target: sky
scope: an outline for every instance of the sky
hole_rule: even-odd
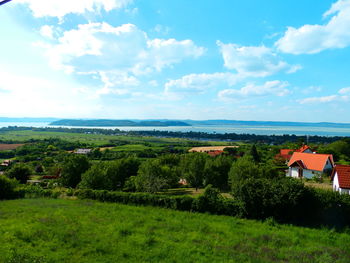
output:
[[[175,0],[14,0],[0,7],[0,117],[108,118],[113,119],[191,119],[202,120],[213,119],[317,122],[350,122],[350,0],[307,0],[244,0]]]

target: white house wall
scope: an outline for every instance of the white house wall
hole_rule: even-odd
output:
[[[300,177],[299,176],[299,168],[291,167],[289,169],[289,176],[296,178]]]
[[[340,188],[339,185],[338,175],[336,171],[333,181],[333,190],[336,191],[337,191],[342,194],[350,194],[350,189],[348,189]]]

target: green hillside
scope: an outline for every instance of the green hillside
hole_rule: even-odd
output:
[[[89,201],[73,200],[38,199],[24,199],[0,202],[0,262],[163,262],[320,262],[324,263],[331,262],[349,262],[350,254],[350,235],[329,230],[318,230],[275,224],[271,221],[263,223],[257,221],[238,219],[230,217],[189,213],[149,207],[138,207]]]

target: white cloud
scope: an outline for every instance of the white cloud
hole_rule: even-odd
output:
[[[289,90],[285,87],[289,86],[288,82],[279,81],[278,79],[274,81],[268,81],[261,85],[256,85],[252,83],[248,84],[240,89],[227,89],[223,90],[218,93],[218,98],[224,101],[228,101],[251,97],[264,96],[268,95],[283,96],[289,94]]]
[[[305,25],[299,28],[289,27],[282,38],[281,38],[274,44],[280,51],[293,54],[311,54],[318,53],[326,49],[343,48],[350,45],[350,0],[340,0],[335,3],[332,6],[324,15],[325,18],[332,16],[328,22],[322,25]]]
[[[6,67],[0,67],[0,87],[1,97],[0,116],[83,116],[87,116],[95,110],[97,106],[96,101],[91,101],[88,97],[81,94],[86,93],[86,88],[76,83],[72,83],[62,79],[59,81],[47,78],[43,76],[23,75],[16,72],[10,72],[6,71]]]
[[[340,89],[338,93],[341,94],[346,95],[350,95],[350,87],[346,87],[348,88],[344,88]]]
[[[40,34],[44,37],[48,38],[53,39],[54,35],[54,33],[53,26],[45,25],[41,27],[40,30]]]
[[[200,56],[205,52],[204,48],[196,46],[192,40],[160,39],[149,39],[146,33],[132,24],[125,24],[115,28],[107,23],[90,23],[81,25],[76,29],[64,32],[56,44],[41,44],[45,49],[51,65],[55,68],[62,68],[69,72],[76,71],[82,72],[116,70],[130,72],[135,75],[146,74],[155,71],[160,71],[164,68],[180,62],[188,58],[196,58]]]
[[[68,14],[83,14],[87,12],[98,12],[101,10],[110,11],[114,9],[118,9],[126,6],[132,2],[132,0],[18,0],[13,2],[15,2],[23,4],[27,4],[33,13],[34,17],[57,17],[61,19]]]
[[[343,88],[338,91],[338,94],[331,95],[327,96],[315,97],[311,97],[299,100],[298,102],[301,104],[316,103],[325,103],[341,101],[346,101],[344,102],[350,101],[350,87],[346,88]]]
[[[229,69],[235,70],[240,74],[244,76],[261,77],[272,75],[281,71],[284,71],[288,73],[292,73],[302,68],[298,65],[291,66],[280,58],[273,50],[267,47],[263,46],[240,46],[236,44],[225,44],[217,40],[217,44],[220,48],[224,61],[224,66]]]
[[[212,88],[221,88],[230,87],[237,83],[240,77],[236,74],[230,73],[220,73],[206,74],[192,74],[186,75],[179,79],[173,80],[168,81],[165,85],[165,93],[169,98],[178,99],[182,98],[185,94],[202,93]]]

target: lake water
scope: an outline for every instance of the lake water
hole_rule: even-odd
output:
[[[60,127],[73,128],[95,128],[114,129],[116,128],[125,131],[150,130],[172,131],[181,132],[187,132],[191,131],[195,132],[218,133],[256,134],[259,135],[281,135],[285,134],[306,135],[335,136],[350,136],[350,128],[321,127],[303,126],[283,126],[253,125],[199,125],[195,126],[187,126],[165,127],[82,127],[62,126]],[[57,126],[50,126],[48,122],[0,122],[0,127],[14,126],[31,127],[59,127]]]

